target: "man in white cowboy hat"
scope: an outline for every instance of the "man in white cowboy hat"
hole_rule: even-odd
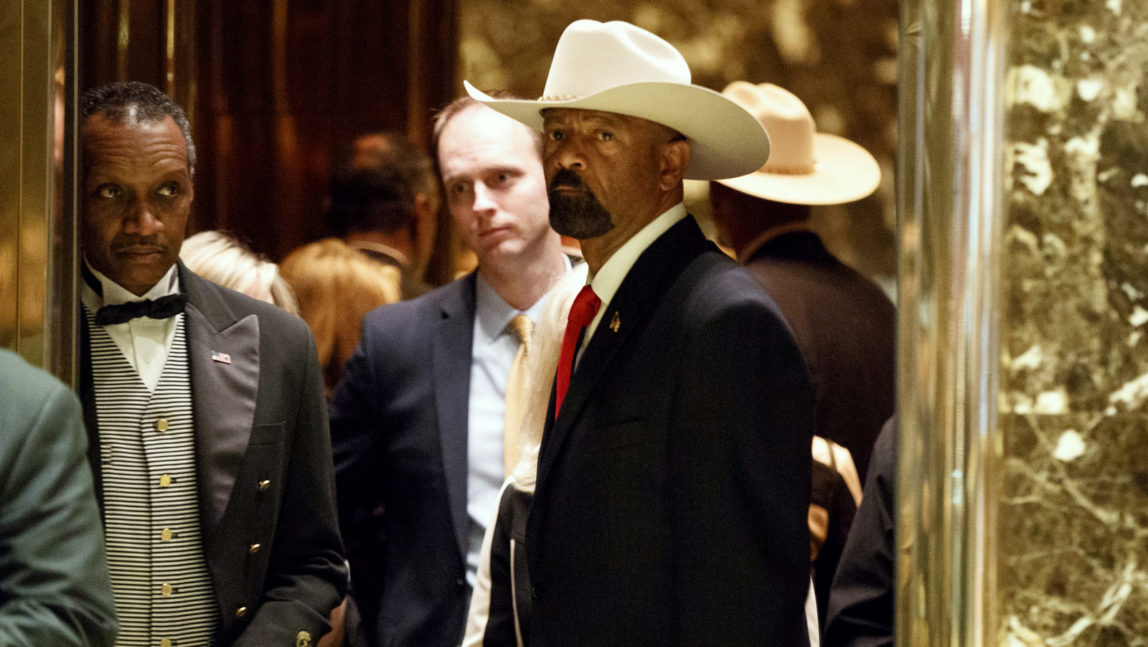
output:
[[[895,309],[883,290],[832,255],[810,227],[811,206],[848,203],[870,195],[881,180],[877,161],[864,148],[842,137],[818,132],[809,110],[797,96],[775,85],[736,81],[722,92],[754,114],[771,135],[771,155],[763,167],[743,176],[710,182],[713,216],[721,238],[736,251],[738,258],[773,298],[788,321],[808,367],[814,387],[815,435],[848,449],[857,467],[855,471],[847,460],[826,460],[836,453],[814,451],[811,529],[814,541],[814,575],[820,614],[823,619],[828,593],[855,508],[847,491],[833,484],[844,481],[857,496],[877,433],[894,411],[894,367]]]
[[[747,108],[771,134],[771,156],[761,168],[743,176],[710,182],[710,195],[719,237],[736,251],[739,260],[766,289],[786,317],[810,369],[817,398],[817,433],[850,449],[863,479],[866,472],[870,451],[879,429],[893,413],[893,387],[895,315],[894,305],[878,286],[830,254],[810,225],[811,206],[843,204],[869,196],[880,183],[880,168],[872,155],[856,143],[835,135],[818,132],[806,104],[790,92],[773,84],[756,85],[737,80],[722,92]]]
[[[531,645],[806,644],[807,636],[803,606],[809,582],[807,512],[809,494],[812,393],[800,354],[776,307],[753,279],[706,240],[682,204],[684,178],[709,179],[738,176],[759,168],[768,157],[769,141],[761,124],[735,102],[691,83],[688,65],[671,44],[628,23],[579,20],[568,26],[557,46],[543,97],[536,101],[494,99],[466,84],[472,97],[545,133],[544,167],[550,193],[552,227],[580,239],[590,278],[571,309],[539,458],[536,491],[524,535],[532,590]]]

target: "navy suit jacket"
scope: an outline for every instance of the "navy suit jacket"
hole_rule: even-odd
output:
[[[333,400],[332,426],[339,508],[352,562],[352,589],[370,635],[381,645],[455,646],[461,641],[470,591],[464,575],[468,539],[467,494],[467,419],[474,316],[476,276],[472,274],[418,298],[377,308],[364,317],[360,345],[348,363]]]
[[[528,519],[526,537],[532,592],[531,645],[802,645],[808,640],[803,607],[809,584],[809,544],[807,519],[810,491],[811,389],[799,351],[772,301],[745,271],[705,240],[692,218],[686,218],[660,237],[640,256],[610,303],[579,361],[557,420],[550,414],[540,453],[537,488]]]
[[[203,546],[222,620],[216,645],[295,645],[305,634],[316,640],[329,630],[328,615],[345,594],[347,579],[334,505],[334,487],[323,384],[313,338],[306,323],[276,307],[199,278],[180,263],[179,283],[188,298],[185,322],[195,425],[197,472]],[[97,485],[96,491],[102,502],[101,453],[91,369],[88,328],[83,324],[80,392],[89,436],[89,457]],[[230,363],[212,361],[213,351],[228,354]],[[248,550],[254,542],[261,545],[258,551]]]

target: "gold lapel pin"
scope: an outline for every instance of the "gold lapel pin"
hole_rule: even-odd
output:
[[[617,311],[615,311],[609,324],[609,328],[615,333],[619,332],[620,324],[620,320],[619,315]]]

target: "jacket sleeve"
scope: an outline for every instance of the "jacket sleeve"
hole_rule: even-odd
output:
[[[109,582],[103,534],[86,453],[87,442],[78,401],[62,384],[53,384],[46,393],[39,385],[26,388],[0,383],[0,390],[7,391],[0,406],[0,606],[0,645],[112,645],[116,629],[112,592]],[[30,417],[19,414],[29,408],[10,400],[16,398],[38,402]]]
[[[823,644],[827,646],[884,647],[894,645],[893,602],[895,543],[895,485],[897,461],[897,434],[895,420],[891,419],[882,430],[875,443],[862,501],[848,536],[830,593]]]
[[[347,363],[342,377],[335,390],[331,413],[331,439],[334,463],[339,524],[343,534],[346,552],[351,568],[351,593],[363,618],[364,625],[373,632],[383,591],[387,540],[386,523],[386,501],[383,484],[384,466],[376,446],[382,424],[379,402],[385,397],[379,388],[372,362],[376,349],[368,347],[374,335],[370,334],[365,320],[360,343]]]

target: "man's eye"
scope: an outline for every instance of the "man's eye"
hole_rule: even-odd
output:
[[[610,141],[614,139],[613,133],[606,131],[599,131],[598,136],[599,141]]]
[[[173,197],[179,193],[179,185],[175,183],[169,183],[161,186],[157,192],[160,196],[167,197]]]
[[[556,142],[564,140],[564,133],[560,131],[555,130],[547,133],[546,135],[549,140]]]
[[[463,183],[459,183],[451,186],[449,191],[454,195],[462,195],[466,193],[467,189],[467,185]]]
[[[115,185],[106,184],[98,187],[96,191],[98,196],[105,199],[114,199],[123,195],[123,192],[121,188]]]

